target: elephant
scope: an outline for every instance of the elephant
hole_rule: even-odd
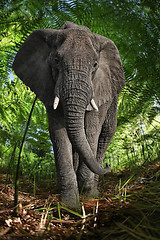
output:
[[[60,201],[64,204],[70,207],[76,207],[80,202],[81,193],[89,197],[98,197],[98,187],[99,175],[104,175],[110,171],[110,167],[106,164],[104,169],[102,165],[106,151],[115,133],[117,125],[117,107],[118,95],[125,84],[124,74],[122,64],[118,50],[113,41],[101,35],[92,32],[88,27],[80,25],[67,21],[61,26],[59,30],[51,29],[39,29],[32,32],[24,42],[15,57],[13,64],[13,69],[18,77],[30,88],[45,105],[48,118],[50,136],[53,146],[58,183],[60,194]]]

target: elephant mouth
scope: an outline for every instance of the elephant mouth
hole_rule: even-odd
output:
[[[92,108],[93,109],[98,112],[98,108],[93,98],[92,98],[86,109],[86,110],[90,110],[91,106]],[[55,96],[53,103],[53,109],[56,110],[58,106],[60,99],[58,96]]]

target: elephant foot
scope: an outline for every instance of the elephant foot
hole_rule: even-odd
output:
[[[99,192],[97,188],[97,187],[94,186],[94,182],[88,183],[87,183],[83,181],[84,182],[80,182],[79,185],[79,191],[80,195],[81,195],[91,198],[97,198],[99,194]]]
[[[67,206],[71,208],[78,209],[80,207],[79,194],[75,189],[75,191],[72,189],[69,190],[60,194],[60,201]]]
[[[84,196],[90,198],[97,198],[99,194],[99,192],[97,188],[94,188],[94,186],[90,187],[86,188],[85,186],[83,190],[81,190],[80,195],[82,194]]]

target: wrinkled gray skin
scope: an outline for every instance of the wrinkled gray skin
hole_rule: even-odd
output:
[[[38,97],[45,105],[48,116],[50,136],[53,143],[58,180],[60,191],[60,197],[63,202],[69,206],[74,207],[79,203],[79,193],[83,192],[91,196],[96,196],[97,192],[98,175],[103,175],[109,171],[108,166],[104,169],[102,165],[106,150],[110,143],[114,135],[116,129],[117,99],[118,95],[125,84],[122,65],[118,51],[114,43],[110,40],[97,34],[94,34],[86,27],[69,22],[65,22],[59,30],[47,29],[34,31],[25,41],[16,56],[13,65],[13,69],[20,79],[35,92]],[[90,103],[92,99],[95,101]]]

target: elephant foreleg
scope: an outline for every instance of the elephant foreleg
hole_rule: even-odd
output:
[[[54,136],[53,146],[55,158],[55,159],[58,181],[60,192],[60,200],[64,203],[71,207],[76,207],[79,203],[79,196],[77,182],[76,176],[73,165],[72,152],[72,146],[68,138],[64,132],[63,133],[64,129],[58,133],[56,132]],[[57,135],[61,134],[60,135],[60,136]]]
[[[97,196],[97,192],[95,188],[94,187],[94,178],[95,174],[88,168],[84,162],[82,157],[80,155],[79,160],[79,166],[77,171],[77,175],[78,185],[80,193],[86,194],[89,196],[95,197]],[[88,141],[92,151],[95,157],[96,157],[97,147],[98,139],[101,127],[100,128],[99,119],[99,113],[98,113],[94,111],[90,111],[92,112],[87,112],[85,118],[85,127],[86,137]]]
[[[72,148],[72,146],[69,139],[65,128],[63,125],[63,119],[59,117],[59,112],[52,112],[54,111],[50,109],[47,109],[49,123],[49,127],[50,135],[53,145],[55,160],[57,175],[59,188],[60,190],[60,200],[64,203],[71,207],[78,207],[79,203],[79,197],[78,186],[76,176],[73,165]]]
[[[97,154],[96,158],[100,165],[102,165],[105,155],[107,149],[110,144],[113,137],[115,133],[117,125],[117,97],[115,97],[112,102],[110,107],[107,112],[105,120],[103,124],[101,132],[99,137],[97,150]],[[99,177],[98,175],[95,175],[95,185],[99,184],[98,183]]]

